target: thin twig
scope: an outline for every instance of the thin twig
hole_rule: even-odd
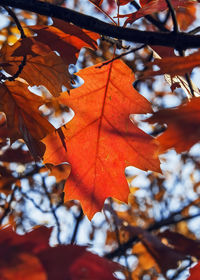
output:
[[[43,210],[35,201],[34,199],[30,197],[25,193],[21,191],[21,193],[26,199],[31,201],[35,208],[36,208],[41,212],[45,214],[50,213],[52,212],[48,210]]]
[[[11,208],[10,210],[11,204],[14,198],[16,190],[18,189],[17,185],[16,184],[10,196],[10,198],[7,204],[7,206],[4,210],[4,212],[0,219],[0,225],[2,225],[4,218],[7,217],[7,216],[11,210]]]
[[[170,11],[173,23],[173,31],[176,33],[180,32],[179,31],[178,25],[175,12],[173,7],[171,3],[171,0],[165,0],[168,6],[169,10]]]
[[[169,10],[170,11],[173,23],[173,32],[178,34],[179,30],[178,24],[176,16],[175,11],[171,3],[171,0],[165,0],[168,6]],[[187,72],[185,75],[185,78],[187,82],[190,89],[191,95],[194,96],[194,91],[191,80],[190,76]],[[182,49],[178,49],[179,55],[183,57],[184,57],[184,51]]]
[[[21,38],[26,38],[26,36],[20,22],[17,17],[15,13],[8,7],[7,6],[3,6],[3,7],[13,19],[17,27],[20,32],[21,36]]]
[[[192,96],[194,97],[195,96],[194,93],[194,89],[193,88],[191,79],[189,73],[186,73],[185,76],[185,78],[187,82]],[[178,50],[180,56],[184,57],[185,55],[183,50]]]
[[[97,68],[101,68],[106,65],[113,62],[114,61],[121,58],[122,57],[127,55],[131,53],[133,53],[145,47],[147,45],[143,45],[141,46],[130,50],[130,51],[123,53],[122,54],[115,57],[114,58],[102,63],[99,67],[98,65]]]
[[[114,223],[115,228],[115,232],[116,238],[118,245],[119,248],[120,246],[121,248],[122,244],[120,240],[120,232],[118,226],[117,219],[116,221],[117,217],[117,213],[114,209],[112,204],[114,199],[110,198],[110,206],[112,209],[112,213],[113,211],[114,215],[112,215]],[[127,253],[125,251],[124,254],[125,263],[128,273],[128,280],[132,280],[131,269],[130,269],[127,257]]]
[[[200,26],[197,27],[189,31],[188,34],[194,35],[195,34],[199,32],[200,32]]]
[[[42,186],[49,201],[49,205],[50,205],[51,212],[55,220],[55,221],[57,228],[57,240],[60,245],[62,243],[60,238],[61,230],[61,226],[59,220],[57,216],[56,211],[52,203],[50,195],[47,189],[46,182],[45,184],[45,179],[46,178],[42,177]]]
[[[76,223],[73,233],[71,240],[71,244],[74,244],[75,242],[79,227],[83,217],[84,216],[83,211],[81,208],[79,215],[76,217]]]

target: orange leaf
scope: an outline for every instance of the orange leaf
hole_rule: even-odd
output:
[[[154,62],[147,63],[147,67],[157,66],[161,69],[157,70],[148,70],[143,73],[142,76],[144,78],[151,76],[166,74],[169,74],[173,76],[180,75],[184,75],[184,74],[192,71],[195,67],[199,66],[200,52],[196,52],[186,57],[165,57],[161,59],[155,59]]]
[[[181,30],[186,30],[196,19],[196,12],[197,6],[196,8],[194,4],[187,5],[186,7],[178,7],[176,10],[176,15],[179,26]]]
[[[160,171],[158,158],[155,156],[157,149],[157,145],[152,142],[152,138],[134,125],[130,120],[129,115],[132,113],[144,113],[151,112],[151,108],[150,103],[131,86],[134,79],[132,71],[121,61],[116,61],[111,64],[105,65],[100,68],[101,64],[81,70],[78,74],[85,82],[81,87],[71,91],[70,95],[63,93],[60,97],[60,102],[70,107],[75,111],[75,117],[67,124],[67,128],[64,132],[67,144],[67,154],[55,135],[50,135],[42,141],[46,144],[47,149],[44,158],[45,162],[57,164],[61,161],[67,161],[72,165],[72,170],[65,187],[65,200],[77,199],[81,201],[84,213],[91,219],[94,214],[102,208],[104,201],[107,197],[114,197],[122,201],[127,202],[129,190],[124,173],[125,166],[133,165],[144,170],[152,169],[150,170]]]
[[[157,122],[161,124],[166,123],[168,127],[166,131],[155,139],[160,143],[161,147],[161,153],[173,147],[178,153],[189,150],[192,146],[200,140],[200,128],[199,130],[200,122],[200,98],[193,98],[191,101],[181,105],[179,107],[172,109],[167,109],[161,110],[153,114],[154,115],[145,121],[152,123]]]
[[[18,81],[6,82],[4,84],[0,84],[0,111],[5,113],[7,121],[6,129],[7,133],[6,137],[10,137],[12,142],[20,138],[24,139],[30,151],[35,159],[37,159],[37,155],[42,156],[44,147],[42,143],[37,141],[40,140],[55,129],[44,117],[42,117],[38,109],[44,102],[42,98],[32,93],[28,89],[28,85]],[[3,134],[5,131],[4,126],[3,128]],[[1,134],[1,127],[0,129],[0,136]]]
[[[135,12],[131,14],[123,15],[118,16],[121,17],[127,17],[129,18],[125,21],[125,25],[127,25],[129,22],[130,24],[132,23],[138,19],[147,15],[158,12],[168,9],[168,6],[166,1],[164,0],[153,0],[151,1],[140,1],[142,6],[142,8],[136,12]],[[174,8],[181,6],[182,7],[183,7],[195,2],[192,0],[171,0],[171,2]]]

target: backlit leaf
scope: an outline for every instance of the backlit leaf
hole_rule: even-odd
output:
[[[144,170],[151,170],[160,171],[158,158],[156,157],[157,145],[153,143],[152,138],[134,125],[128,116],[132,113],[144,113],[151,112],[151,107],[149,102],[132,87],[132,83],[134,79],[132,71],[125,64],[120,61],[116,61],[111,64],[105,65],[99,69],[100,64],[82,70],[77,74],[85,81],[82,86],[71,91],[70,94],[64,93],[59,98],[62,104],[65,104],[70,107],[75,111],[75,117],[67,125],[66,130],[63,130],[66,139],[67,153],[54,133],[43,140],[47,148],[44,158],[45,162],[49,162],[54,164],[58,164],[62,161],[66,161],[71,164],[72,170],[65,187],[65,200],[77,199],[81,201],[82,206],[85,213],[91,219],[94,214],[102,208],[104,201],[107,197],[114,197],[122,201],[127,202],[129,191],[128,185],[124,173],[125,166],[133,165]]]
[[[54,19],[53,25],[49,26],[31,26],[31,30],[38,34],[34,37],[36,41],[40,42],[46,45],[53,51],[58,51],[63,60],[67,65],[71,64],[75,64],[79,54],[81,47],[88,47],[93,49],[97,49],[97,44],[96,40],[100,38],[99,34],[82,29],[72,24],[62,21],[63,20]]]
[[[138,11],[131,14],[124,15],[120,15],[120,17],[128,17],[128,18],[125,22],[125,24],[126,26],[129,22],[130,24],[132,23],[138,19],[147,15],[158,12],[166,10],[168,7],[167,2],[164,0],[151,0],[153,1],[148,1],[142,2],[142,8],[138,10]],[[183,7],[195,2],[196,1],[190,0],[171,0],[171,2],[174,8],[179,7]]]
[[[35,159],[43,154],[44,150],[43,143],[37,142],[55,129],[44,117],[42,117],[38,109],[44,102],[42,98],[30,92],[28,88],[27,84],[17,81],[12,82],[5,82],[4,84],[0,84],[0,111],[4,112],[6,116],[7,123],[6,124],[6,128],[2,127],[4,135],[6,129],[7,134],[2,136],[11,138],[12,142],[18,139],[24,139],[31,153]],[[1,131],[0,127],[0,134],[2,137]]]
[[[25,56],[27,53],[26,62],[20,75],[20,77],[27,81],[31,86],[38,85],[36,86],[42,85],[46,87],[54,96],[58,96],[62,88],[62,84],[69,88],[70,86],[70,78],[68,73],[68,69],[60,57],[53,52],[46,53],[46,55],[37,55],[29,54],[31,50],[27,47],[26,49],[22,48],[21,52],[23,51]],[[12,46],[7,46],[3,47],[1,51],[0,62],[2,64],[5,71],[13,76],[17,72],[21,63],[23,59],[23,56],[19,56],[20,54],[18,49],[21,43],[19,42]]]
[[[195,67],[199,66],[200,52],[198,51],[186,57],[165,57],[161,59],[155,59],[154,62],[147,63],[147,67],[152,68],[153,66],[157,66],[161,69],[157,70],[150,69],[143,72],[142,77],[145,78],[151,76],[166,74],[170,74],[171,76],[182,75],[192,71]]]
[[[167,130],[162,134],[155,139],[160,143],[161,147],[160,152],[164,152],[170,148],[174,148],[178,153],[189,150],[192,146],[200,140],[200,128],[199,130],[200,122],[200,98],[193,98],[191,101],[181,105],[179,107],[171,109],[167,109],[161,110],[153,114],[147,121],[153,123],[167,124]]]

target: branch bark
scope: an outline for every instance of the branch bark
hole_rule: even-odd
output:
[[[67,8],[61,7],[51,4],[44,2],[33,0],[0,0],[0,6],[6,5],[11,7],[25,10],[36,13],[42,15],[53,17],[72,23],[77,26],[103,35],[136,43],[141,43],[151,45],[155,45],[166,46],[181,50],[184,50],[190,48],[200,48],[200,36],[183,33],[165,32],[156,32],[142,31],[134,29],[115,26],[109,24],[90,16],[85,15]]]

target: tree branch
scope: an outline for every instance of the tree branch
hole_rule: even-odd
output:
[[[115,26],[112,25],[99,20],[93,17],[85,15],[75,11],[44,2],[31,0],[30,1],[24,0],[0,0],[0,5],[5,5],[25,10],[43,15],[60,19],[69,22],[73,23],[75,25],[100,34],[136,43],[141,43],[151,45],[156,45],[172,47],[176,49],[181,49],[196,48],[200,47],[200,36],[183,33],[176,34],[173,32],[168,33],[166,32],[155,32],[143,31]]]
[[[149,226],[146,230],[150,232],[154,230],[157,230],[164,226],[173,225],[183,221],[187,221],[195,218],[200,216],[200,213],[198,213],[193,215],[184,217],[176,218],[176,215],[168,218]],[[117,248],[113,251],[104,255],[105,258],[111,259],[115,257],[120,256],[124,254],[126,250],[132,247],[134,242],[138,242],[139,240],[138,236],[135,236],[131,238],[126,242],[124,243],[119,247]]]

